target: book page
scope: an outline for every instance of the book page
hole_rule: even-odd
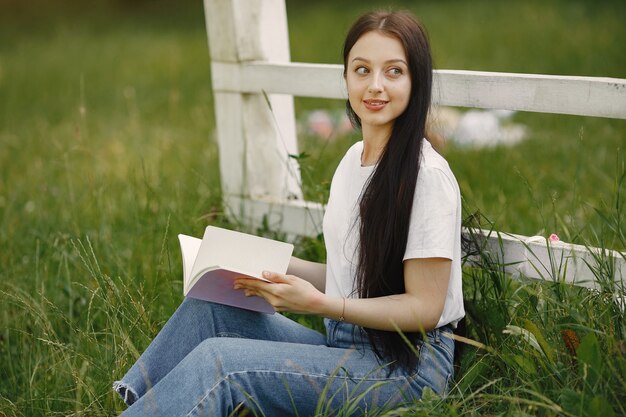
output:
[[[202,240],[197,238],[181,234],[178,235],[178,236],[182,254],[183,268],[183,277],[184,295],[188,292],[192,274],[192,270],[200,248]]]
[[[283,242],[212,226],[208,226],[206,230],[193,267],[190,282],[192,286],[199,277],[206,272],[213,269],[223,269],[264,280],[261,273],[265,270],[281,273],[286,273],[293,250],[293,245]]]

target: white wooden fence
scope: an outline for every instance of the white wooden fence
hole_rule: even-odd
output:
[[[297,235],[316,235],[320,233],[324,208],[322,204],[303,201],[298,162],[288,155],[298,153],[293,102],[293,96],[346,99],[346,93],[341,66],[290,62],[286,9],[284,0],[204,0],[206,23],[209,42],[222,187],[225,205],[231,215],[247,225],[258,225],[265,219],[273,228]],[[435,71],[433,101],[440,105],[513,110],[626,119],[626,79],[518,74],[451,70]],[[541,238],[479,230],[488,249],[511,274],[541,279],[553,279],[555,271],[567,282],[593,287],[598,286],[593,270],[598,254],[613,261],[616,279],[624,286],[626,271],[626,254],[558,242],[553,243]]]

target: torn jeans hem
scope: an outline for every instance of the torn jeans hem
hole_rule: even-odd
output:
[[[115,381],[113,384],[113,388],[120,396],[126,405],[129,406],[133,404],[138,398],[136,392],[127,384],[121,381]]]

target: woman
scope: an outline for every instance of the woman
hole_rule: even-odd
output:
[[[354,125],[362,131],[363,139],[348,150],[334,175],[324,221],[327,265],[292,258],[287,276],[267,271],[265,275],[272,283],[241,279],[234,284],[248,295],[260,295],[278,310],[321,315],[325,318],[326,336],[293,322],[279,314],[267,315],[191,299],[186,299],[131,370],[114,387],[130,407],[123,415],[156,415],[173,416],[200,415],[225,416],[243,409],[270,416],[297,414],[304,417],[325,409],[329,414],[351,401],[363,410],[394,406],[419,399],[425,386],[443,395],[453,374],[453,341],[449,336],[464,313],[461,289],[460,241],[461,211],[458,185],[445,160],[423,139],[431,95],[432,63],[425,30],[407,13],[371,13],[361,17],[348,32],[344,47],[344,75],[348,90],[347,111]]]

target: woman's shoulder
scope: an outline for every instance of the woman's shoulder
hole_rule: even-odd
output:
[[[427,139],[424,139],[422,143],[422,152],[420,164],[420,169],[424,168],[429,169],[442,169],[445,171],[450,171],[449,165],[445,158],[439,153],[438,153]]]
[[[347,151],[344,157],[344,158],[348,158],[353,159],[358,157],[359,161],[363,150],[363,141],[358,141],[353,144],[350,147]]]
[[[360,165],[361,156],[363,149],[363,141],[358,141],[350,146],[350,147],[346,152],[340,162],[338,167],[345,167],[355,165]]]
[[[440,187],[444,184],[447,184],[451,191],[457,192],[458,188],[458,183],[446,159],[434,149],[427,139],[423,140],[421,160],[418,177],[418,184],[428,184],[434,186],[436,184],[440,184],[435,187]]]

